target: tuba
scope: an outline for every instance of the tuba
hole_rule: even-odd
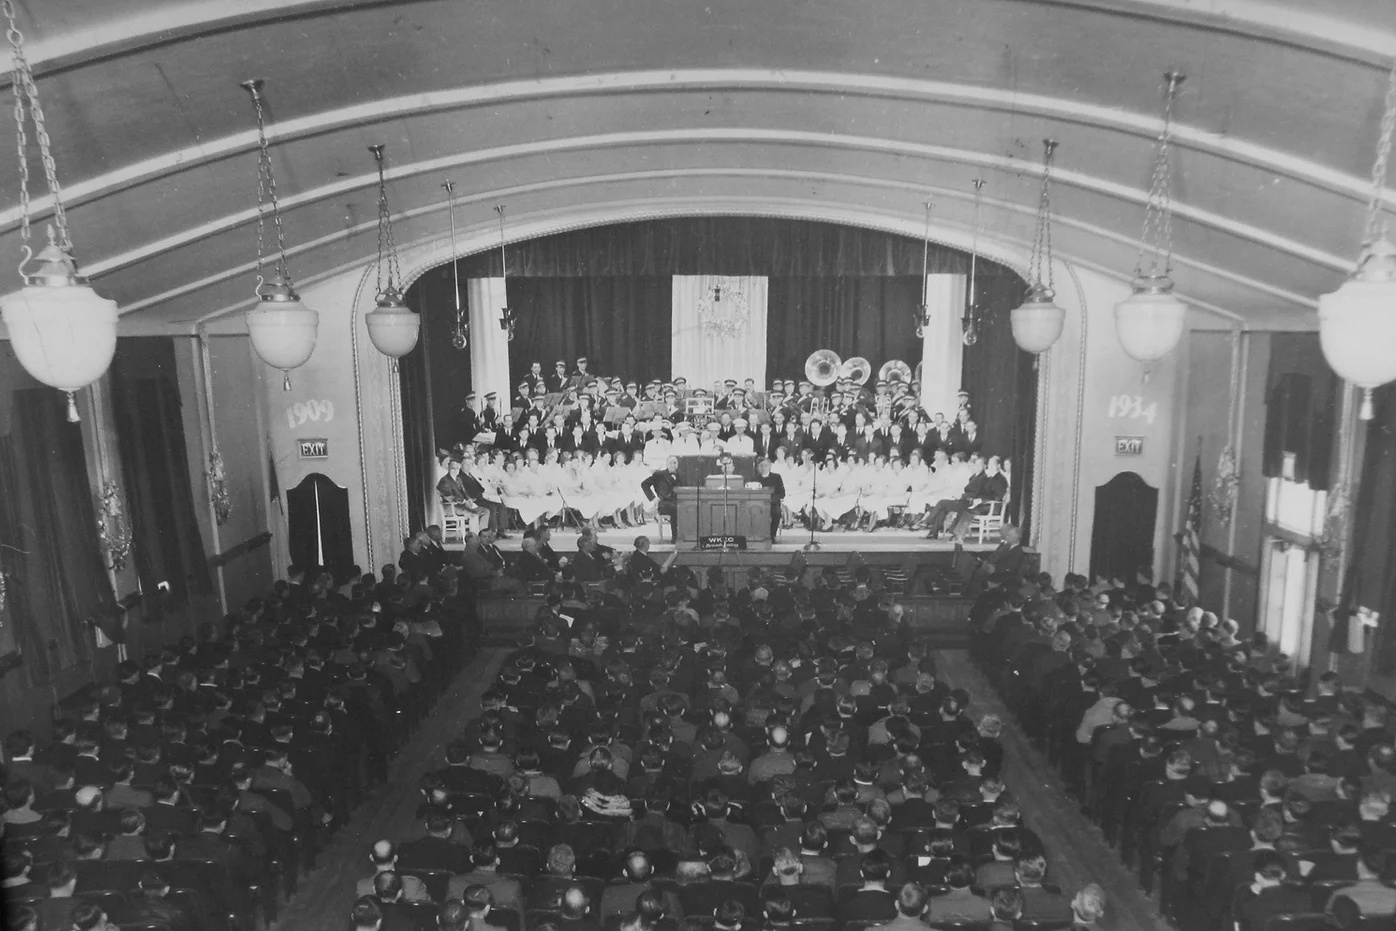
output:
[[[843,363],[839,356],[831,350],[824,349],[814,352],[807,358],[804,369],[806,378],[815,386],[822,387],[832,384],[837,380]]]
[[[899,382],[909,383],[912,378],[912,369],[905,362],[898,360],[889,360],[879,369],[878,380],[893,384]]]
[[[843,362],[840,371],[840,377],[851,381],[861,386],[867,383],[871,376],[871,363],[863,357],[853,357]]]

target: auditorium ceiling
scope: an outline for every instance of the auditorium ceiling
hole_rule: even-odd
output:
[[[1388,65],[1396,49],[1396,4],[1386,0],[430,0],[16,0],[58,156],[80,258],[102,292],[121,303],[125,332],[178,332],[243,306],[252,294],[256,154],[252,110],[241,80],[265,78],[276,166],[296,279],[309,282],[371,259],[376,247],[372,143],[386,143],[399,243],[438,241],[449,227],[441,182],[455,181],[462,238],[481,245],[495,228],[494,204],[506,203],[511,232],[546,232],[609,220],[696,213],[756,213],[850,222],[919,235],[927,198],[934,200],[935,238],[964,246],[972,237],[972,178],[984,177],[983,239],[1007,258],[1025,255],[1032,236],[1043,137],[1057,138],[1057,255],[1126,279],[1133,265],[1167,69],[1187,72],[1179,103],[1175,238],[1178,288],[1216,325],[1312,329],[1316,296],[1337,286],[1356,254]],[[18,253],[18,192],[10,159],[0,210],[0,250]]]

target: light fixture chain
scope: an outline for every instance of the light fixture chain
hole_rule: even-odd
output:
[[[378,261],[376,265],[376,293],[380,296],[384,294],[383,281],[383,272],[387,219],[387,203],[382,151],[381,147],[370,147],[374,152],[377,164],[378,184],[377,225],[377,249]],[[393,280],[390,270],[389,277],[389,286]]]
[[[289,284],[291,283],[285,245],[284,232],[275,177],[265,130],[265,115],[261,94],[254,91],[253,96],[256,109],[262,168],[262,182],[266,196],[270,203],[273,222],[276,234],[279,264],[277,270],[279,275]]]
[[[1140,249],[1136,265],[1136,275],[1145,275],[1145,253],[1149,258],[1147,276],[1170,275],[1172,248],[1171,201],[1172,149],[1171,142],[1173,111],[1178,85],[1182,79],[1181,75],[1170,74],[1166,76],[1167,84],[1162,129],[1158,138],[1140,242]]]
[[[31,68],[23,49],[24,36],[17,26],[15,9],[12,0],[3,0],[2,7],[8,23],[7,36],[12,48],[14,93],[16,97],[16,117],[21,175],[22,239],[27,246],[29,238],[29,206],[27,150],[24,97],[28,98],[28,114],[33,118],[36,138],[48,188],[52,197],[54,217],[60,247],[71,253],[72,246],[54,158],[42,108]]]
[[[1054,153],[1057,143],[1052,140],[1045,140],[1044,145],[1045,152],[1042,191],[1043,254],[1039,255],[1039,262],[1045,264],[1047,289],[1054,291],[1054,274],[1052,264],[1052,209],[1050,197],[1050,175]]]
[[[1385,186],[1393,140],[1393,131],[1396,131],[1396,64],[1394,64],[1389,76],[1378,145],[1377,157],[1373,167],[1371,195],[1369,201],[1365,237],[1365,244],[1372,244],[1382,235],[1379,229],[1381,210],[1382,192]]]

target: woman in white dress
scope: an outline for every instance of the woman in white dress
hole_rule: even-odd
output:
[[[928,507],[936,503],[928,500],[932,484],[933,476],[929,468],[924,462],[920,450],[913,450],[910,455],[909,463],[905,471],[908,483],[908,496],[902,522],[903,526],[910,527],[917,525]]]
[[[568,457],[560,463],[562,471],[561,491],[565,495],[567,503],[593,531],[600,530],[597,518],[603,503],[590,479],[591,454],[584,449]]]
[[[813,461],[813,451],[807,449],[800,452],[799,461],[790,465],[788,474],[784,476],[786,487],[787,512],[791,515],[792,523],[796,517],[803,517],[812,523],[812,519],[808,513],[814,472]]]
[[[833,524],[854,508],[858,500],[858,488],[852,480],[853,472],[848,463],[842,463],[832,454],[819,469],[814,498],[815,515],[821,530],[833,530]]]
[[[518,494],[510,506],[515,508],[526,525],[535,527],[539,521],[560,514],[562,505],[556,490],[557,484],[551,475],[544,471],[544,466],[539,460],[536,450],[530,450],[525,465],[516,476]]]

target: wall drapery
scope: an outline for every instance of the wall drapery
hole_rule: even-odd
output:
[[[119,451],[132,528],[134,562],[143,592],[155,592],[159,584],[167,581],[174,603],[187,603],[194,594],[208,594],[213,588],[197,520],[189,470],[173,346],[169,338],[126,338],[119,340],[110,378]],[[146,604],[153,616],[164,602],[157,598]]]
[[[1396,512],[1396,384],[1386,384],[1374,392],[1375,419],[1367,423],[1360,484],[1353,505],[1353,533],[1351,541],[1351,562],[1345,582],[1343,601],[1348,610],[1363,606],[1380,613],[1374,657],[1375,670],[1384,676],[1396,672],[1396,526],[1391,518]]]
[[[15,642],[22,654],[30,686],[48,683],[59,670],[90,658],[93,647],[87,623],[113,597],[95,532],[96,512],[84,456],[80,425],[67,423],[64,395],[49,388],[15,390],[10,400],[9,431],[0,437],[0,545],[0,570],[6,575],[6,617],[14,622]]]
[[[692,387],[707,387],[715,380],[752,378],[759,387],[766,385],[768,304],[768,281],[763,277],[681,276],[672,276],[672,327],[671,348],[673,377],[684,377]],[[721,308],[724,302],[730,307],[737,304],[744,308],[744,323],[738,333],[727,335],[711,331],[701,318],[704,301],[711,303],[715,286],[729,289],[713,306],[719,316],[733,316]]]

